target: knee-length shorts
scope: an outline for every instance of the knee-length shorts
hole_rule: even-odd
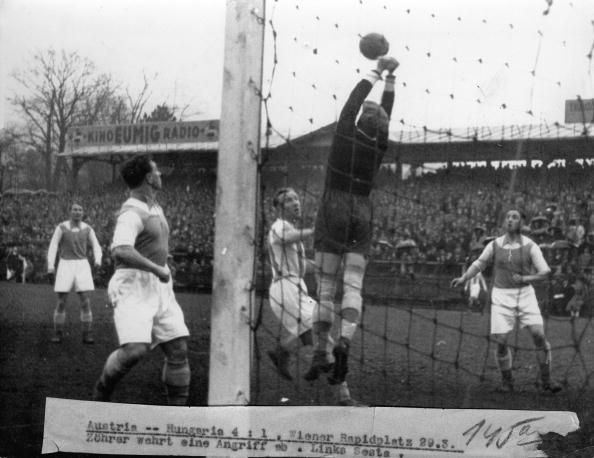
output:
[[[72,260],[64,259],[60,259],[58,264],[55,278],[54,291],[60,293],[67,293],[73,291],[79,292],[94,291],[94,284],[90,265],[87,259],[76,259]]]
[[[515,323],[518,322],[521,327],[536,325],[543,325],[543,318],[537,300],[534,288],[530,285],[519,288],[492,288],[491,327],[491,334],[506,334],[514,329]]]
[[[110,281],[108,287],[108,295],[114,310],[114,321],[120,345],[128,343],[150,343],[152,348],[161,343],[189,335],[188,329],[184,321],[184,314],[175,297],[171,279],[166,283],[161,282],[155,274],[136,269],[117,269]]]
[[[270,306],[275,315],[289,333],[295,336],[298,336],[311,329],[314,309],[317,304],[315,300],[308,295],[307,287],[303,281],[296,278],[281,278],[272,282],[269,289],[269,300]]]

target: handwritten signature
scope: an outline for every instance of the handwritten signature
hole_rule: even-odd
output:
[[[466,443],[467,447],[474,440],[479,440],[486,439],[485,447],[488,447],[494,443],[496,447],[501,449],[511,440],[515,440],[517,446],[525,446],[542,442],[537,430],[532,429],[533,424],[545,418],[544,416],[525,419],[517,422],[507,428],[489,423],[484,419],[478,422],[472,426],[463,433],[463,437],[469,437]],[[538,435],[538,439],[534,439],[533,435]]]

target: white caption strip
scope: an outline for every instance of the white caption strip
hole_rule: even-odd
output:
[[[396,457],[445,456],[533,457],[546,455],[537,449],[543,435],[551,431],[563,436],[579,428],[577,414],[570,412],[480,410],[452,410],[378,407],[373,408],[325,407],[173,407],[94,402],[47,398],[46,403],[44,437],[42,453],[69,452],[82,453],[252,457],[277,456],[295,457],[330,456]]]

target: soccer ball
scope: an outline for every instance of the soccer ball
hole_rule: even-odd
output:
[[[368,33],[361,38],[359,44],[359,48],[361,53],[367,58],[371,60],[375,60],[378,58],[387,54],[389,50],[390,45],[386,38],[382,34],[376,33]]]

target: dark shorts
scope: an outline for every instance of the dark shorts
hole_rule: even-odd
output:
[[[324,193],[316,219],[314,237],[314,247],[316,251],[338,254],[351,253],[359,253],[367,256],[371,246],[372,232],[372,215],[370,198],[366,196],[354,195],[346,192],[335,190],[328,190]]]

